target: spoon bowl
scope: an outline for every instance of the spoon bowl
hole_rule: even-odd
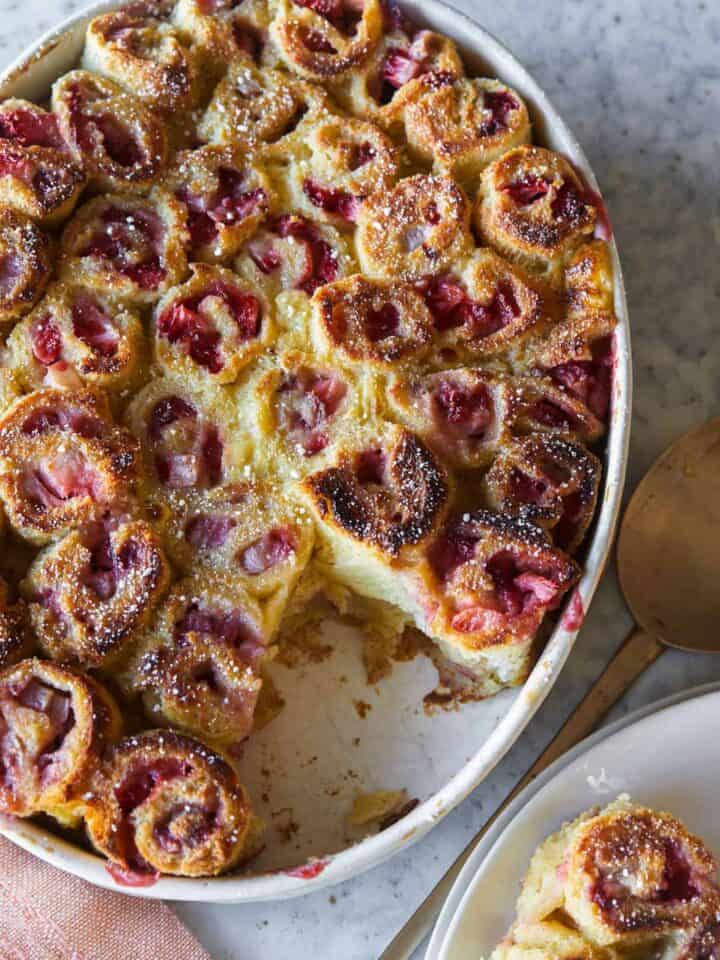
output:
[[[720,652],[720,469],[720,417],[684,434],[662,454],[635,490],[622,521],[617,550],[618,575],[622,591],[638,627],[666,645],[696,652]]]

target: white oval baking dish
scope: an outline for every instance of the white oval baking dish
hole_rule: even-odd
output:
[[[264,797],[260,813],[270,820],[272,836],[292,838],[285,846],[275,842],[253,867],[253,872],[210,879],[162,878],[151,887],[122,888],[131,895],[174,900],[228,902],[285,899],[345,880],[381,862],[424,835],[483,780],[513,744],[550,691],[575,642],[578,630],[576,615],[559,620],[542,655],[523,688],[428,719],[418,706],[432,685],[433,670],[423,659],[397,666],[378,688],[367,688],[351,629],[334,625],[328,627],[330,641],[341,639],[328,662],[280,678],[293,692],[283,713],[255,737],[242,761],[242,774],[254,798]],[[594,190],[598,187],[583,150],[539,86],[503,45],[463,14],[436,0],[406,0],[402,7],[415,21],[451,36],[462,50],[473,74],[500,77],[522,95],[530,108],[537,140],[569,157]],[[585,560],[585,572],[573,597],[573,611],[587,609],[608,558],[620,506],[627,456],[631,407],[631,365],[627,308],[617,251],[613,242],[616,311],[619,319],[612,410],[606,449],[604,486]],[[0,97],[47,98],[51,83],[79,59],[86,24],[92,16],[120,5],[106,0],[75,14],[33,45],[0,75]],[[3,818],[0,833],[46,861],[98,885],[117,890],[103,860],[32,822]],[[373,836],[354,842],[345,835],[344,816],[356,790],[401,788],[423,801],[396,823]],[[371,703],[372,711],[353,709],[353,698]]]

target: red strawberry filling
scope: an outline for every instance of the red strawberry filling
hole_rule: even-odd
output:
[[[560,600],[561,588],[553,579],[554,571],[549,563],[537,560],[532,555],[505,549],[497,552],[486,561],[484,567],[493,584],[493,591],[478,603],[468,604],[451,618],[453,627],[462,632],[506,628],[509,620],[528,615],[536,616],[542,611],[555,607]],[[428,552],[428,558],[432,568],[439,580],[444,583],[452,580],[459,568],[475,559],[479,538],[470,525],[463,522],[454,524],[437,539]]]
[[[432,395],[431,406],[433,421],[442,434],[448,430],[473,439],[482,440],[494,418],[494,405],[492,396],[486,386],[479,384],[467,387],[458,382],[448,379],[442,381]]]
[[[526,410],[526,414],[529,419],[540,425],[565,432],[577,429],[580,425],[578,418],[574,412],[547,398],[543,398],[531,404]]]
[[[60,359],[62,352],[62,340],[60,332],[52,317],[48,314],[38,320],[31,329],[30,336],[33,354],[37,361],[46,367],[55,363]]]
[[[175,395],[159,401],[154,407],[149,417],[148,434],[158,450],[155,455],[155,465],[159,479],[170,487],[179,488],[194,486],[213,486],[220,482],[222,475],[223,444],[216,426],[200,422],[196,407]],[[169,429],[173,429],[173,446],[181,449],[163,449],[163,440]]]
[[[81,497],[89,497],[94,500],[99,499],[103,486],[100,476],[88,463],[84,456],[77,451],[69,450],[34,466],[27,466],[23,478],[24,491],[29,501],[39,508],[46,510],[60,507],[69,500]]]
[[[520,106],[517,101],[508,91],[485,91],[483,104],[484,110],[490,114],[483,122],[478,131],[481,136],[492,136],[508,128],[508,116]]]
[[[398,48],[389,48],[382,70],[382,79],[391,89],[389,97],[385,96],[388,91],[383,91],[382,103],[389,102],[392,98],[394,91],[402,87],[411,80],[421,75],[425,70],[423,63],[413,58],[409,51]]]
[[[95,92],[88,91],[85,96],[79,87],[75,86],[68,92],[68,107],[75,140],[79,148],[85,153],[104,151],[111,161],[121,167],[127,169],[141,165],[152,159],[147,157],[140,143],[120,118],[112,114],[95,111],[91,114],[86,114],[83,109],[86,99],[91,101],[97,99]]]
[[[214,611],[203,608],[198,601],[193,601],[187,608],[182,618],[175,624],[174,635],[175,641],[183,644],[188,642],[191,634],[198,634],[225,644],[239,652],[242,658],[251,666],[255,664],[263,648],[254,625],[249,620],[244,610],[222,611]]]
[[[551,207],[554,218],[572,224],[581,223],[585,216],[587,209],[587,204],[584,198],[571,183],[564,182],[560,188],[552,202]]]
[[[215,374],[221,371],[224,365],[221,348],[221,336],[214,326],[210,311],[212,306],[218,307],[219,300],[228,311],[237,325],[237,336],[240,341],[244,342],[257,336],[260,330],[261,320],[260,304],[256,297],[222,281],[215,281],[201,293],[176,302],[160,316],[157,326],[158,333],[170,342],[183,344],[189,356],[197,363]]]
[[[380,448],[366,450],[360,453],[356,459],[355,470],[356,476],[359,483],[364,486],[375,485],[383,485],[384,483],[387,464],[387,458],[384,452]]]
[[[304,181],[303,191],[312,204],[331,214],[336,215],[352,223],[356,220],[363,198],[353,195],[346,191],[321,186],[309,178]]]
[[[440,332],[463,326],[467,328],[471,336],[484,338],[504,328],[520,315],[521,311],[512,286],[508,281],[502,280],[498,283],[492,298],[488,304],[482,304],[470,298],[461,282],[452,275],[444,275],[428,281],[422,281],[418,286],[432,315],[436,327]]]
[[[48,407],[35,410],[23,422],[21,429],[24,435],[39,435],[51,430],[67,430],[87,439],[101,436],[104,431],[104,425],[99,419],[92,417],[84,412],[63,407],[53,408]]]
[[[233,227],[266,205],[266,192],[262,188],[246,189],[247,179],[245,173],[231,168],[219,168],[218,173],[218,187],[212,195],[195,195],[183,186],[177,193],[177,197],[188,206],[188,224],[193,250],[211,243],[217,237],[219,227]]]
[[[612,338],[608,337],[596,341],[592,346],[593,359],[589,361],[571,361],[553,368],[548,372],[555,383],[579,399],[601,420],[606,420],[610,404],[613,363],[613,349]]]
[[[11,690],[11,695],[16,702],[26,708],[43,714],[47,719],[47,725],[43,732],[43,745],[34,757],[24,758],[34,764],[40,775],[40,782],[43,787],[54,781],[58,762],[61,758],[60,752],[68,735],[75,725],[75,717],[70,693],[56,689],[36,678],[32,678],[21,687]],[[12,788],[13,781],[21,779],[23,760],[22,753],[24,748],[18,746],[16,736],[8,730],[0,742],[0,784],[5,783]]]
[[[363,0],[292,0],[297,6],[308,8],[322,16],[341,32],[349,36],[355,32],[362,15],[364,4]]]
[[[118,353],[119,335],[111,319],[90,296],[81,293],[72,305],[73,333],[97,354],[106,358],[112,358]]]
[[[547,498],[548,485],[542,481],[532,478],[515,467],[511,473],[509,480],[509,493],[513,500],[519,503],[541,505],[546,502]]]
[[[174,757],[162,757],[154,760],[142,761],[131,770],[115,788],[115,796],[122,812],[127,815],[131,813],[140,806],[148,799],[158,786],[176,778],[189,776],[192,772],[190,764]]]
[[[279,388],[281,403],[279,417],[281,426],[286,432],[291,443],[298,445],[306,456],[312,456],[326,448],[329,439],[323,428],[338,410],[347,392],[346,384],[335,374],[316,371],[305,368],[285,377]]]
[[[256,540],[240,553],[238,559],[245,572],[251,575],[259,575],[286,561],[295,550],[296,542],[293,530],[288,527],[275,527]]]
[[[0,255],[0,298],[7,298],[11,297],[23,272],[23,262],[19,253],[11,251]]]
[[[200,550],[204,550],[222,547],[226,542],[231,531],[236,525],[236,521],[230,517],[199,514],[190,519],[185,529],[185,539],[193,546]]]
[[[304,46],[309,50],[316,53],[323,53],[336,54],[337,50],[333,45],[321,32],[304,27],[300,28],[299,33]]]
[[[400,313],[393,304],[387,303],[378,309],[369,309],[363,320],[363,325],[366,335],[371,342],[376,343],[398,334],[400,327]]]
[[[30,110],[20,108],[0,113],[0,139],[12,141],[22,147],[38,146],[62,150],[66,147],[59,130],[56,117],[51,113]]]
[[[79,257],[94,256],[109,261],[113,268],[144,290],[155,290],[165,277],[167,271],[161,266],[160,255],[165,229],[161,219],[149,210],[124,209],[110,206],[101,215],[102,228],[93,233],[87,244],[79,252]]]
[[[428,552],[428,558],[433,571],[440,581],[445,582],[449,580],[460,566],[473,559],[475,555],[478,540],[469,530],[460,525],[455,525],[439,536],[431,546]]]
[[[158,845],[167,853],[178,856],[185,847],[193,848],[204,843],[218,825],[218,810],[206,808],[197,804],[182,803],[174,806],[168,813],[153,829],[153,836]]]
[[[101,524],[87,530],[85,544],[90,551],[90,560],[81,575],[81,582],[93,591],[101,601],[107,601],[116,594],[119,582],[133,570],[142,569],[149,565],[148,546],[132,538],[125,540],[119,550],[115,553],[109,531]]]
[[[529,206],[541,199],[548,193],[551,185],[550,181],[542,177],[539,177],[532,174],[528,174],[522,178],[512,183],[508,184],[502,188],[503,192],[507,193],[518,206]]]
[[[701,892],[693,874],[693,870],[681,846],[677,841],[667,840],[664,844],[665,869],[654,892],[648,892],[642,895],[642,900],[652,903],[686,903],[700,896]],[[596,883],[592,892],[592,900],[609,916],[617,915],[623,911],[625,902],[635,898],[625,876],[616,874],[612,876],[605,876]]]
[[[293,287],[303,291],[311,296],[317,288],[336,279],[339,271],[337,255],[330,245],[321,237],[320,233],[310,221],[298,216],[284,215],[274,220],[269,226],[271,232],[283,239],[292,237],[295,243],[302,242],[305,248],[304,267],[293,283]],[[278,268],[282,261],[282,254],[269,243],[253,243],[248,251],[251,258],[261,272],[268,275]]]
[[[10,176],[32,187],[35,176],[41,172],[36,165],[22,149],[13,144],[0,142],[0,177]]]
[[[501,608],[508,616],[513,617],[532,612],[538,607],[551,608],[559,600],[560,588],[550,577],[547,565],[535,562],[531,556],[523,556],[506,549],[497,553],[486,562],[486,569],[494,583]]]
[[[131,814],[149,799],[156,790],[165,783],[181,777],[189,777],[193,771],[190,764],[174,757],[161,757],[154,760],[140,760],[115,788],[114,792],[122,815],[115,837],[118,853],[133,870],[143,874],[150,874],[154,872],[137,850],[131,818]],[[143,886],[142,882],[134,878],[129,886]]]

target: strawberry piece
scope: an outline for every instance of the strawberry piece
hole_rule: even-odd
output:
[[[519,107],[517,100],[506,91],[486,91],[484,95],[483,104],[485,110],[490,112],[490,116],[480,125],[479,132],[480,136],[492,136],[508,128],[508,116]]]
[[[77,297],[72,307],[73,329],[75,335],[92,349],[96,353],[107,358],[114,357],[117,353],[119,341],[119,335],[111,320],[90,296],[82,294]]]
[[[230,517],[206,515],[201,514],[192,518],[188,523],[185,529],[185,539],[192,545],[201,550],[222,547],[225,543],[232,530],[236,525],[236,521]]]
[[[62,351],[62,339],[59,329],[51,316],[47,314],[38,320],[32,329],[30,335],[33,355],[43,366],[49,366],[55,363],[60,359]]]
[[[336,215],[352,223],[356,220],[363,198],[355,196],[349,192],[337,189],[323,187],[310,179],[305,179],[303,186],[303,191],[313,205],[317,206],[329,213]]]
[[[22,147],[38,146],[62,150],[66,147],[59,130],[56,117],[49,113],[18,108],[14,110],[0,113],[0,139],[12,141]]]
[[[400,315],[398,310],[393,304],[387,303],[377,310],[368,310],[363,322],[366,335],[371,342],[375,343],[397,334],[400,326]]]
[[[482,439],[493,419],[493,404],[491,395],[485,386],[479,385],[469,389],[450,379],[441,382],[433,397],[433,412],[439,429],[450,427],[461,432],[471,438]]]
[[[550,188],[550,180],[530,174],[521,179],[507,185],[502,188],[503,192],[507,193],[518,206],[529,206],[545,196]]]
[[[295,537],[292,530],[286,526],[272,529],[256,540],[241,552],[238,558],[241,565],[245,572],[253,576],[261,574],[286,561],[296,548]]]

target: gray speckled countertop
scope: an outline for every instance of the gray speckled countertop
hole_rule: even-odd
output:
[[[630,489],[668,442],[693,424],[720,413],[720,351],[716,346],[720,309],[720,5],[716,0],[506,0],[501,3],[454,0],[455,6],[466,11],[507,44],[545,88],[583,144],[603,189],[617,235],[628,290],[635,362],[635,407],[629,479]],[[560,725],[624,637],[630,624],[611,569],[603,580],[576,647],[559,682],[530,727],[496,771],[472,796],[423,840],[382,867],[335,889],[285,903],[222,907],[187,905],[178,909],[217,960],[253,960],[288,957],[363,960],[376,956]],[[615,716],[668,694],[705,681],[720,679],[720,658],[668,653],[647,673],[615,711]],[[36,36],[82,5],[71,0],[0,0],[0,67]]]

